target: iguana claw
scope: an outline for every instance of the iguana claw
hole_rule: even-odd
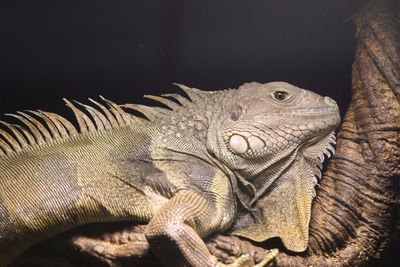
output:
[[[273,249],[269,251],[269,252],[264,258],[261,262],[253,266],[256,267],[266,267],[273,263],[279,252],[278,249]]]
[[[233,263],[229,264],[219,263],[215,266],[218,267],[265,267],[270,266],[270,265],[275,259],[278,254],[278,250],[277,249],[273,249],[268,253],[260,263],[256,264],[254,262],[253,257],[248,254],[245,254],[236,259]]]

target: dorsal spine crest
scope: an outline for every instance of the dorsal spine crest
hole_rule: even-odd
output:
[[[17,114],[5,114],[8,116],[16,118],[22,124],[12,124],[2,121],[0,123],[3,124],[5,129],[0,129],[0,157],[7,156],[31,146],[41,145],[54,140],[69,138],[76,135],[105,130],[126,126],[131,124],[133,120],[118,105],[111,101],[101,97],[101,99],[107,104],[108,109],[103,105],[91,99],[88,99],[101,109],[100,111],[93,107],[77,102],[76,103],[84,108],[89,113],[90,117],[78,108],[71,102],[65,99],[67,106],[71,108],[74,113],[79,125],[79,132],[72,123],[60,115],[54,113],[37,110],[38,111],[29,110],[25,112],[17,112]]]
[[[166,94],[159,96],[145,95],[145,97],[163,104],[166,107],[153,107],[136,104],[132,104],[118,105],[100,95],[101,100],[105,102],[106,106],[92,99],[88,98],[97,108],[75,101],[64,100],[66,104],[73,111],[79,127],[79,131],[70,121],[60,115],[53,113],[39,110],[35,111],[29,110],[25,112],[17,112],[17,114],[5,114],[17,119],[22,124],[11,124],[6,122],[0,121],[5,126],[5,130],[0,129],[0,157],[9,155],[22,150],[27,147],[45,144],[54,140],[64,139],[83,134],[108,130],[126,126],[136,123],[143,122],[143,118],[125,112],[122,108],[132,109],[143,114],[148,121],[156,123],[166,120],[175,114],[181,114],[193,113],[192,115],[196,117],[197,112],[205,107],[210,103],[208,97],[214,93],[210,92],[205,92],[179,84],[175,84],[187,94],[189,98],[176,94]],[[84,112],[75,105],[82,107],[87,113]],[[195,126],[196,129],[200,127],[198,122]]]

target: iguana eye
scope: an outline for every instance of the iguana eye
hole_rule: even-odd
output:
[[[285,91],[275,91],[273,94],[273,98],[278,101],[283,101],[288,99],[289,97],[289,93]]]

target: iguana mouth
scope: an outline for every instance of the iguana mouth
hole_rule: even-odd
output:
[[[309,108],[293,110],[291,113],[291,114],[296,115],[334,115],[338,113],[338,108],[336,107],[321,107],[317,108]]]

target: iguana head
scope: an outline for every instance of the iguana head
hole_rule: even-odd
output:
[[[246,204],[251,208],[259,208],[262,212],[258,219],[252,222],[249,218],[237,221],[235,233],[259,241],[274,237],[280,237],[286,247],[294,251],[305,251],[308,241],[308,226],[310,218],[311,201],[315,194],[314,188],[317,183],[316,176],[320,178],[320,170],[324,155],[334,151],[332,145],[335,141],[334,132],[340,121],[338,105],[331,99],[283,82],[273,82],[268,84],[251,83],[245,84],[238,88],[232,95],[228,105],[224,105],[224,113],[219,119],[213,130],[209,132],[208,145],[209,151],[235,173],[238,179],[237,194],[245,203],[247,198],[252,200]]]
[[[331,147],[325,137],[329,136],[336,128],[340,122],[338,106],[331,98],[321,96],[317,94],[283,82],[272,82],[266,84],[250,83],[242,85],[235,93],[229,105],[224,110],[226,117],[219,126],[218,134],[222,143],[218,146],[221,150],[220,157],[232,170],[243,172],[248,179],[250,179],[264,169],[261,165],[265,166],[266,162],[273,163],[278,159],[295,151],[307,157],[322,160],[324,150]],[[320,153],[316,154],[314,146],[318,146]],[[308,151],[312,147],[312,156]]]

